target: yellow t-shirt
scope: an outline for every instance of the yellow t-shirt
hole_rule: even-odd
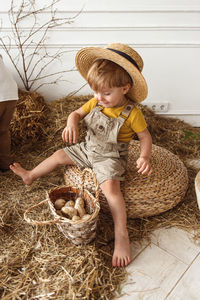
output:
[[[129,116],[125,121],[121,128],[120,129],[118,136],[118,141],[123,142],[129,142],[133,137],[135,133],[138,133],[144,131],[147,127],[147,125],[143,115],[140,109],[135,106],[132,110]],[[109,117],[114,118],[118,118],[118,117],[128,103],[129,99],[123,106],[110,108],[103,108],[102,113]],[[93,98],[88,101],[82,106],[83,111],[87,114],[98,104],[98,101],[94,98]]]

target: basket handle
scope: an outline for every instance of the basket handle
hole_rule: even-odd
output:
[[[99,185],[97,181],[96,176],[93,170],[89,168],[85,168],[82,173],[81,176],[81,192],[83,192],[84,188],[84,183],[85,175],[87,172],[91,174],[93,178],[95,186],[95,196],[98,202],[99,202],[99,193],[100,193],[99,189]]]
[[[31,219],[28,217],[28,213],[33,209],[40,206],[45,203],[48,202],[48,199],[46,199],[42,201],[41,202],[30,207],[24,212],[24,218],[27,222],[28,223],[32,225],[48,225],[53,224],[60,223],[61,218],[53,219],[55,220],[39,221]]]

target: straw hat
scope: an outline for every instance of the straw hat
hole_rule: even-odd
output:
[[[146,82],[141,72],[143,68],[143,61],[141,57],[137,52],[127,45],[119,43],[110,44],[104,48],[96,47],[87,47],[80,50],[78,52],[75,59],[76,65],[81,75],[87,80],[87,74],[91,66],[95,60],[100,59],[106,59],[116,63],[126,70],[129,74],[133,81],[133,87],[129,91],[127,95],[135,101],[140,102],[144,100],[147,96],[148,90]]]

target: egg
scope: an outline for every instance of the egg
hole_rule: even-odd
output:
[[[59,210],[65,205],[66,201],[64,199],[60,198],[56,200],[54,204],[55,208]]]
[[[80,197],[78,197],[75,202],[75,206],[74,206],[77,210],[79,214],[80,217],[82,218],[86,213],[84,206],[84,200]]]
[[[84,207],[84,203],[85,204],[83,199],[80,197],[78,197],[75,201],[75,205],[82,205],[80,206]]]
[[[75,205],[74,201],[72,200],[70,200],[66,202],[65,205],[67,207],[74,207]]]
[[[76,216],[78,212],[76,211],[78,210],[72,207],[67,207],[65,206],[61,208],[61,210],[63,213],[71,218],[74,216]]]

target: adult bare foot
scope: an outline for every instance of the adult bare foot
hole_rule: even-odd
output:
[[[119,233],[115,234],[115,246],[113,255],[112,262],[113,267],[124,267],[128,265],[130,263],[131,259],[130,243],[128,235],[128,231],[127,233],[122,232],[124,233]]]
[[[33,181],[33,177],[32,179],[30,172],[32,171],[29,171],[21,167],[22,166],[18,163],[12,163],[14,164],[10,165],[10,169],[17,175],[21,178],[26,185],[31,185]]]

